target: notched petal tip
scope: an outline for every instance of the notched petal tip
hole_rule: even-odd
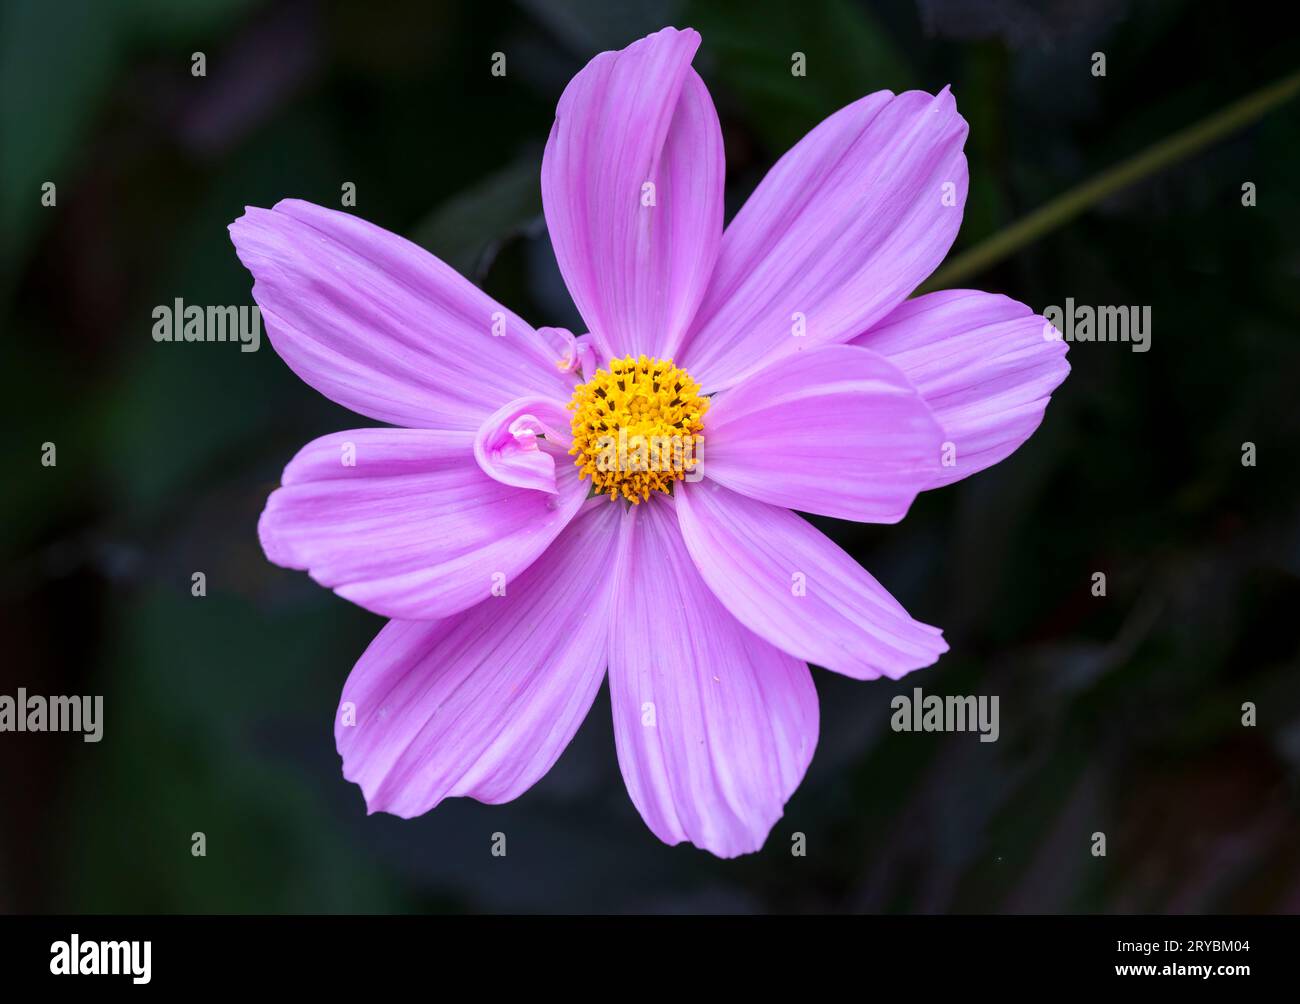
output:
[[[1051,338],[1051,322],[1030,307],[1007,296],[966,289],[954,289],[925,294],[905,302],[879,324],[855,340],[855,344],[875,349],[895,362],[919,390],[942,426],[947,443],[953,444],[948,461],[931,487],[940,487],[983,470],[1005,458],[1029,438],[1041,422],[1052,394],[1070,372],[1064,341]]]
[[[914,499],[941,471],[944,432],[928,403],[895,363],[860,346],[830,345],[792,355],[759,370],[713,399],[705,443],[703,475],[741,494],[793,510],[864,522],[895,523],[904,518]],[[800,429],[802,436],[790,437],[789,429]]]
[[[612,580],[606,572],[615,555],[614,514],[588,515],[575,523],[535,566],[507,575],[509,591],[441,620],[390,620],[360,657],[344,685],[332,728],[345,779],[360,786],[369,814],[384,812],[407,819],[426,813],[448,798],[467,797],[493,805],[512,800],[527,790],[553,766],[585,718],[605,676],[607,607]],[[586,611],[563,631],[537,627],[556,623],[576,610]]]
[[[544,214],[559,268],[580,315],[605,358],[632,353],[670,359],[681,348],[713,268],[723,229],[723,159],[721,129],[707,89],[690,65],[702,39],[694,29],[665,28],[618,50],[599,53],[569,82],[561,97],[543,159],[541,186]]]
[[[959,110],[957,102],[949,83],[936,93],[920,90],[904,92],[898,96],[902,98],[914,97],[918,100],[924,98],[927,102],[927,111],[932,115],[939,116],[946,120],[944,124],[947,129],[951,130],[954,136],[960,136],[962,147],[969,132],[969,124]]]
[[[268,561],[280,567],[298,570],[305,566],[294,564],[290,549],[285,546],[275,526],[279,488],[269,496],[257,523],[257,531],[260,545]]]
[[[684,490],[676,502],[679,527],[699,573],[716,597],[743,626],[791,656],[858,680],[899,677],[933,664],[948,648],[939,628],[915,620],[882,584],[821,532],[788,509],[759,502],[720,487],[713,491]],[[791,569],[809,569],[796,591]]]
[[[690,27],[680,28],[673,26],[666,26],[656,32],[652,32],[631,43],[622,51],[627,51],[639,47],[658,45],[677,45],[684,48],[689,47],[692,57],[699,47],[702,41],[702,37],[696,29]]]

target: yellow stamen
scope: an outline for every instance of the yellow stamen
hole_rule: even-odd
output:
[[[673,481],[685,479],[697,466],[703,416],[710,403],[690,376],[670,361],[642,357],[611,360],[608,369],[598,370],[588,382],[577,387],[568,406],[574,413],[572,421],[573,444],[571,450],[582,477],[591,479],[594,492],[639,503],[648,499],[652,490],[670,494]]]

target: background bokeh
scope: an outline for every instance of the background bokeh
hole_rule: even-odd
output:
[[[8,460],[0,477],[0,693],[105,694],[105,740],[0,733],[0,911],[900,911],[1300,911],[1300,645],[1300,457],[1300,103],[1289,103],[1243,131],[1118,194],[963,284],[1004,292],[1039,309],[1065,301],[1152,307],[1153,349],[1078,344],[1040,432],[1007,462],[956,487],[922,496],[903,524],[876,528],[819,520],[921,619],[944,627],[953,650],[935,667],[899,683],[858,683],[816,670],[823,735],[808,774],[761,853],[732,862],[658,843],[637,817],[618,776],[606,691],[560,763],[532,792],[502,808],[455,799],[415,822],[366,814],[359,790],[341,778],[331,724],[343,679],[382,621],[262,557],[254,523],[285,462],[311,437],[365,423],[298,382],[268,345],[249,355],[228,344],[154,344],[153,305],[252,303],[225,228],[243,209],[292,195],[338,207],[342,182],[357,184],[357,214],[420,242],[535,324],[579,325],[555,265],[539,210],[539,156],[563,85],[593,55],[673,22],[703,31],[698,66],[720,110],[726,142],[728,211],[733,213],[777,156],[826,115],[870,90],[952,87],[970,125],[971,193],[957,250],[971,247],[1071,186],[1300,66],[1300,41],[1242,5],[1182,2],[652,2],[320,2],[6,0],[0,10],[0,396]],[[889,699],[917,684],[930,693],[1000,694],[1002,739],[891,733]],[[508,857],[489,855],[492,832],[508,833]],[[58,467],[39,465],[42,442],[57,442]],[[41,182],[57,182],[57,207],[40,206]],[[807,54],[808,77],[790,76],[791,52]],[[192,832],[207,833],[208,857],[190,856]],[[191,52],[207,54],[208,77],[191,77]],[[1092,832],[1108,834],[1108,857],[1090,855]],[[508,54],[506,78],[488,73],[494,51]],[[1108,596],[1090,595],[1092,572],[1108,574]],[[1241,726],[1244,700],[1257,702],[1258,726]],[[790,855],[792,832],[807,834],[807,857]],[[207,597],[189,595],[196,570],[208,575]],[[1242,442],[1257,444],[1258,466],[1242,467]],[[1090,74],[1095,50],[1107,53],[1107,77]],[[1257,184],[1258,206],[1242,207],[1243,182]]]

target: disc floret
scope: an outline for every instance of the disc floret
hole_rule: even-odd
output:
[[[673,482],[695,477],[700,460],[703,420],[709,401],[688,374],[671,361],[641,356],[611,360],[607,369],[598,369],[589,381],[577,387],[568,407],[573,411],[571,450],[582,477],[591,479],[594,493],[638,503],[648,500],[652,491],[671,494]]]

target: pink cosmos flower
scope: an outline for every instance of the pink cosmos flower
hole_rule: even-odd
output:
[[[881,524],[901,520],[918,492],[956,481],[1002,460],[1030,436],[1067,371],[1064,342],[1044,339],[1045,320],[1007,297],[960,289],[906,299],[943,259],[959,228],[967,186],[965,124],[950,93],[873,93],[831,115],[781,158],[724,230],[724,150],[716,110],[692,62],[699,34],[670,28],[590,61],[563,93],[540,177],[546,221],[562,273],[590,335],[530,326],[421,248],[352,216],[295,200],[249,210],[229,228],[276,351],[304,381],[343,406],[399,428],[354,429],[312,441],[289,464],[258,525],[267,557],[390,619],[349,675],[334,730],[346,777],[361,786],[369,809],[411,818],[456,795],[496,804],[516,798],[544,775],[572,739],[608,671],[618,759],[631,799],[654,834],[670,845],[685,840],[725,858],[759,849],[807,769],[818,737],[818,700],[807,663],[858,679],[899,678],[947,651],[940,630],[918,622],[848,555],[792,510]],[[676,446],[648,467],[634,443],[657,435]]]

